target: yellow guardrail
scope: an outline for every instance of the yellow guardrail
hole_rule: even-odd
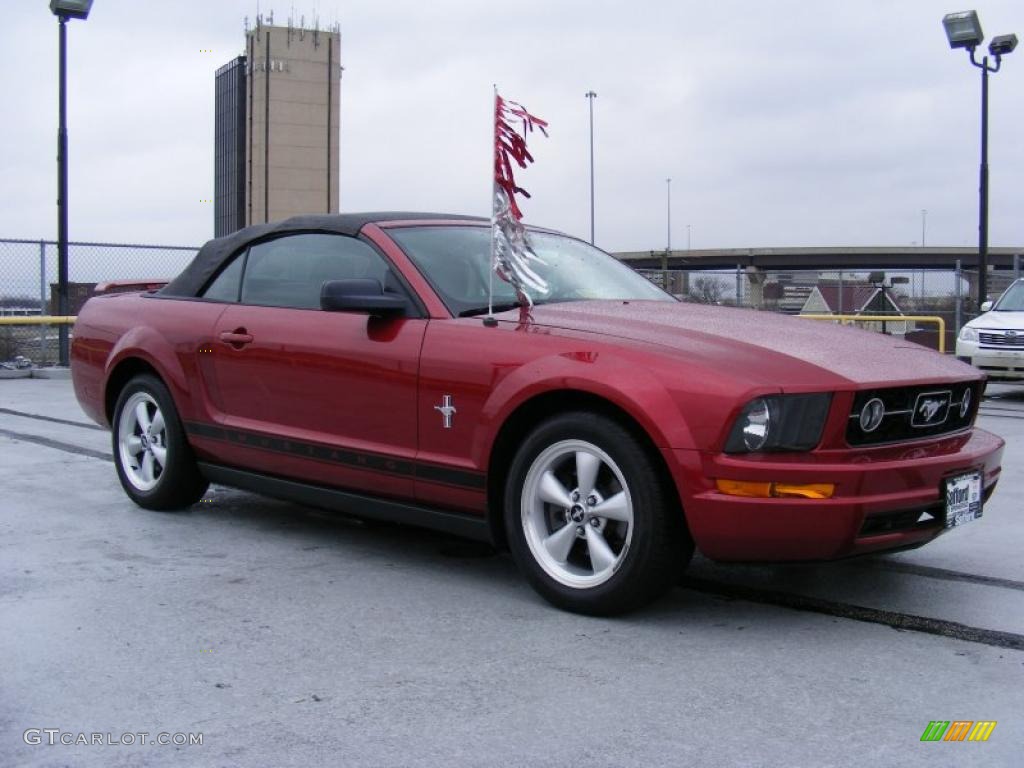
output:
[[[945,336],[946,324],[943,318],[935,316],[899,315],[845,315],[823,314],[802,314],[797,317],[815,320],[820,320],[838,322],[843,325],[848,325],[857,322],[912,322],[931,323],[936,325],[938,329],[938,352],[945,353]]]
[[[0,316],[0,326],[9,325],[71,325],[75,323],[77,316]]]

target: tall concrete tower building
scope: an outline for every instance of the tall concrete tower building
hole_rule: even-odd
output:
[[[247,121],[246,56],[239,56],[217,70],[215,84],[215,236],[232,233],[246,225],[246,171]]]
[[[339,194],[340,32],[337,26],[328,30],[293,25],[275,26],[258,17],[255,27],[246,31],[246,55],[222,67],[217,73],[216,142],[215,235],[222,236],[244,225],[273,221],[299,214],[339,212]],[[244,111],[244,131],[240,133],[232,127],[238,125],[238,103]],[[240,209],[236,192],[241,181],[244,202]],[[236,61],[244,60],[244,77],[238,74]],[[239,167],[244,168],[244,177],[238,175]]]

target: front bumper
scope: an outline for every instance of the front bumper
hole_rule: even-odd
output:
[[[916,547],[944,532],[943,480],[974,470],[982,471],[986,499],[999,479],[1004,440],[977,427],[967,433],[935,440],[866,449],[815,451],[811,453],[738,456],[682,450],[673,451],[676,477],[689,528],[700,551],[709,558],[726,561],[778,561],[827,560],[878,551]],[[718,478],[759,482],[806,483],[835,483],[835,494],[831,499],[745,498],[723,494],[714,487]],[[917,522],[923,511],[933,518]]]
[[[956,346],[956,356],[961,360],[985,372],[990,380],[1019,381],[1024,381],[1024,350],[1004,349],[997,349],[989,347],[983,347],[977,342],[958,340]]]

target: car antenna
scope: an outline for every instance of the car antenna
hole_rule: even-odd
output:
[[[499,324],[493,314],[493,282],[495,263],[495,230],[493,216],[492,214],[491,241],[491,258],[488,282],[488,311],[487,316],[482,320],[485,327],[495,327]]]

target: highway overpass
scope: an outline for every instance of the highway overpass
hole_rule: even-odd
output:
[[[954,270],[959,259],[962,269],[977,269],[978,249],[970,247],[877,247],[820,247],[671,250],[666,257],[665,250],[618,252],[612,255],[636,269],[700,270],[729,269],[752,267],[761,270],[882,270],[917,269]],[[1024,254],[1024,246],[1014,247],[994,247],[989,250],[990,269],[1009,270],[1014,269],[1014,256]]]

